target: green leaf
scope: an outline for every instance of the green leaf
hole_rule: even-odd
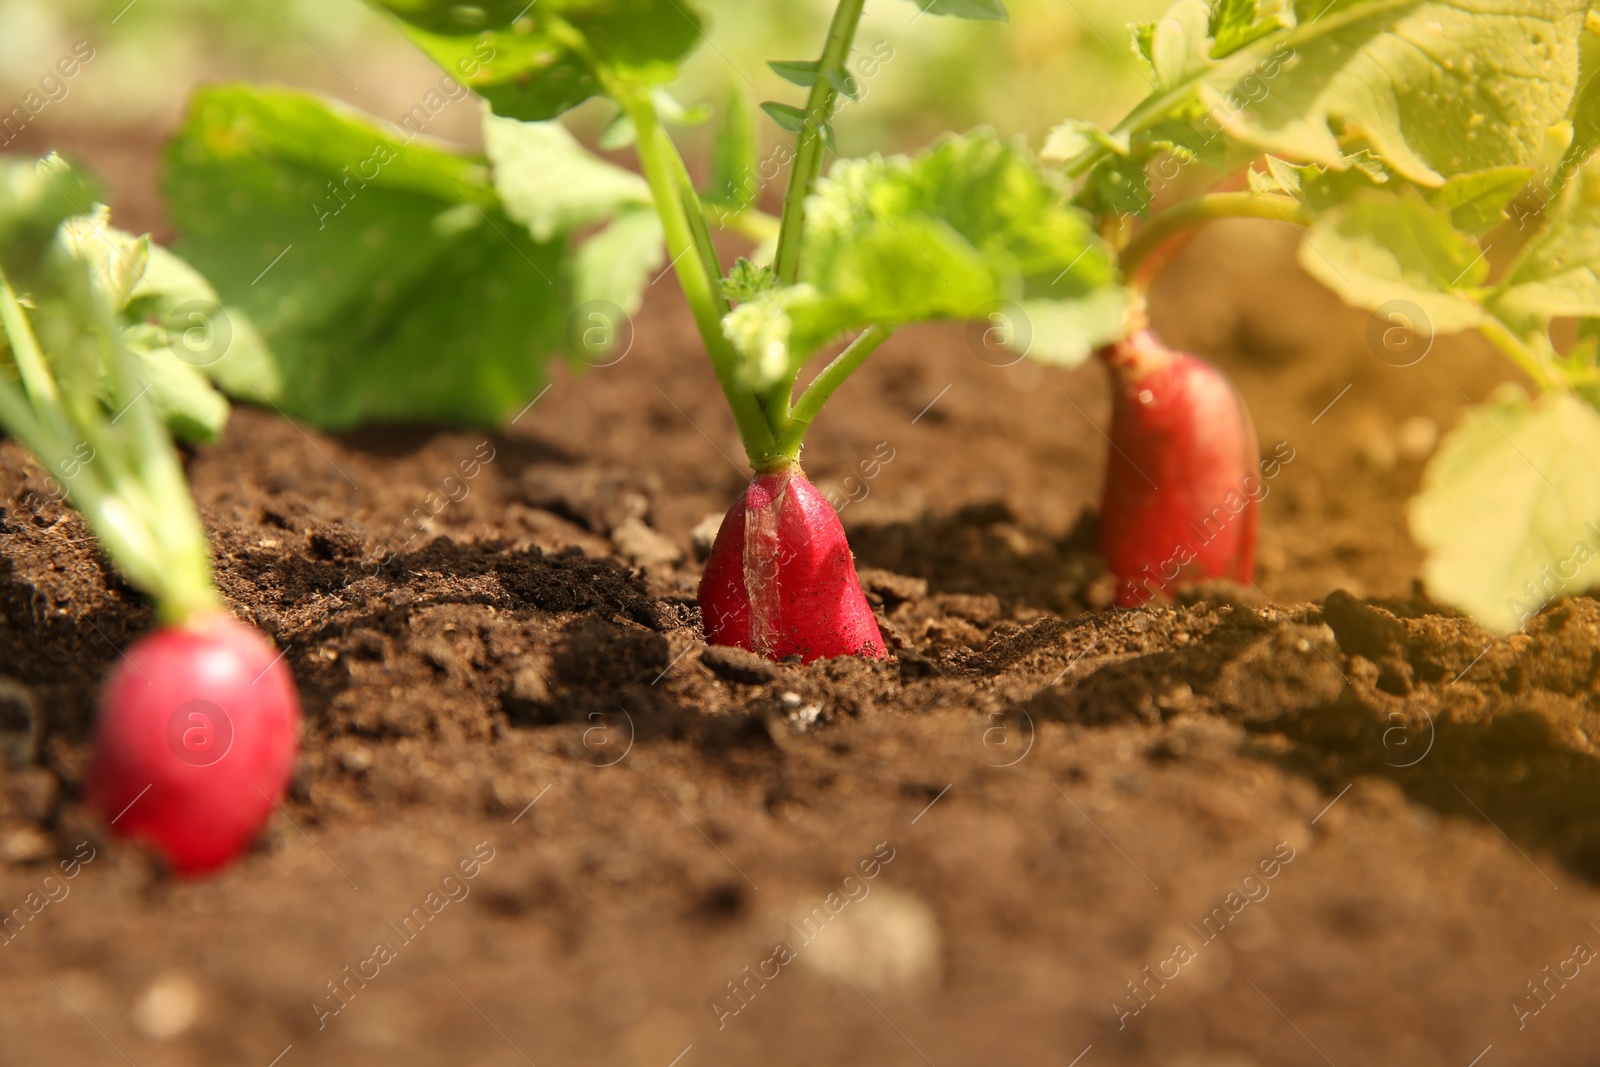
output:
[[[725,104],[719,113],[714,132],[711,179],[704,198],[706,202],[733,212],[743,211],[753,203],[759,188],[758,173],[759,138],[755,108],[752,99],[741,85],[730,88]]]
[[[976,20],[1008,21],[1008,12],[1002,0],[913,0],[924,13]]]
[[[724,296],[736,303],[745,303],[755,299],[761,294],[776,287],[778,281],[771,265],[758,265],[744,257],[738,257],[721,283]]]
[[[1521,337],[1543,333],[1554,317],[1600,317],[1600,214],[1600,163],[1591,163],[1569,182],[1545,216],[1543,226],[1524,246],[1487,303],[1489,308]]]
[[[1079,178],[1115,154],[1146,162],[1162,151],[1175,149],[1223,171],[1262,151],[1339,170],[1370,149],[1395,175],[1434,188],[1457,174],[1534,164],[1544,147],[1546,130],[1565,116],[1577,83],[1578,32],[1588,7],[1586,0],[1520,0],[1512,6],[1450,0],[1304,0],[1267,2],[1247,33],[1254,34],[1269,22],[1278,27],[1236,47],[1237,38],[1211,43],[1203,57],[1197,54],[1207,31],[1243,27],[1249,5],[1213,0],[1206,28],[1199,27],[1193,0],[1177,0],[1164,19],[1134,28],[1136,45],[1160,75],[1160,86],[1112,131],[1115,141],[1083,152],[1068,164],[1068,173]]]
[[[771,61],[767,64],[771,70],[785,80],[803,87],[810,87],[815,83],[820,62],[815,59],[803,61]]]
[[[368,0],[373,5],[394,15],[407,35],[449,73],[489,101],[498,115],[534,121],[551,119],[604,90],[602,75],[635,84],[660,85],[675,79],[679,63],[703,39],[704,23],[692,0],[512,0],[485,0],[469,5],[450,0]]]
[[[97,204],[86,214],[64,221],[58,236],[70,253],[81,258],[89,265],[92,282],[99,290],[112,310],[121,310],[128,302],[136,286],[145,272],[150,253],[149,237],[138,237],[110,227],[110,209],[103,204]]]
[[[617,151],[627,148],[637,141],[637,130],[632,118],[627,112],[619,109],[617,113],[602,131],[597,140],[599,147],[608,151]]]
[[[1040,155],[1044,160],[1070,167],[1075,161],[1092,153],[1108,151],[1118,155],[1126,155],[1128,151],[1127,142],[1121,142],[1093,123],[1070,119],[1050,129]]]
[[[859,101],[861,97],[860,87],[854,75],[843,69],[830,68],[827,74],[829,83],[836,92],[854,101]]]
[[[90,280],[119,322],[143,391],[147,389],[169,430],[184,441],[214,441],[219,437],[229,415],[229,405],[200,369],[225,357],[235,344],[234,329],[215,292],[202,276],[169,251],[111,226],[109,208],[98,204],[87,214],[67,220],[57,234],[64,251],[88,264]],[[119,406],[109,393],[110,379],[100,379],[101,397],[109,411]],[[241,349],[251,341],[247,330],[237,340]]]
[[[219,437],[229,415],[229,405],[204,374],[181,359],[165,342],[164,330],[148,327],[125,332],[124,336],[136,358],[139,377],[148,386],[165,423],[181,440],[211,442]]]
[[[1286,13],[1275,13],[1263,18],[1260,12],[1258,0],[1212,0],[1212,11],[1208,31],[1214,42],[1209,53],[1212,59],[1223,59],[1257,40],[1292,24],[1292,17]]]
[[[69,218],[88,212],[100,197],[98,188],[85,174],[74,168],[58,155],[53,154],[41,160],[0,160],[0,268],[16,282],[24,280],[37,269],[41,258],[54,239],[59,226]]]
[[[1017,347],[1040,359],[1068,363],[1084,359],[1094,346],[1118,335],[1122,328],[1122,296],[1111,257],[1082,214],[1066,202],[1063,191],[1022,145],[982,132],[947,137],[919,155],[840,161],[809,200],[799,285],[758,294],[724,320],[727,333],[745,355],[752,381],[762,383],[796,365],[839,334],[874,324],[894,325],[937,319],[985,319],[1002,310],[1022,319],[1015,332]]]
[[[200,92],[165,157],[164,190],[179,232],[181,253],[213,282],[226,304],[245,313],[270,346],[271,363],[251,368],[224,358],[213,375],[236,395],[268,402],[316,424],[338,428],[369,420],[418,420],[494,424],[527,401],[563,331],[566,296],[563,286],[564,241],[539,242],[501,209],[483,161],[406,139],[303,93],[217,86]]]
[[[1209,33],[1211,12],[1205,0],[1178,0],[1154,25],[1149,56],[1160,87],[1169,90],[1205,74],[1213,66],[1210,54],[1212,43]]]
[[[1572,126],[1572,139],[1558,169],[1556,188],[1578,167],[1593,156],[1600,143],[1600,16],[1592,12],[1587,17],[1585,32],[1580,35],[1579,52],[1579,87],[1568,116]]]
[[[161,332],[160,345],[173,352],[184,364],[202,371],[229,392],[253,396],[252,383],[262,383],[265,395],[275,395],[279,385],[272,355],[248,316],[240,309],[224,307],[220,295],[200,273],[166,248],[151,244],[147,266],[124,312],[128,322],[156,326]]]
[[[600,301],[616,304],[627,316],[635,314],[641,304],[645,285],[666,262],[662,225],[653,207],[624,213],[580,246],[574,256],[574,302],[577,306]]]
[[[1422,185],[1438,186],[1453,175],[1499,167],[1527,165],[1538,152],[1547,127],[1563,119],[1577,83],[1577,41],[1588,6],[1587,0],[1520,0],[1514,7],[1438,0],[1300,0],[1302,12],[1325,12],[1296,29],[1267,37],[1237,54],[1201,95],[1204,103],[1227,114],[1229,132],[1277,155],[1339,167],[1347,152],[1333,130],[1359,131],[1371,148],[1401,175]]]
[[[1481,235],[1506,220],[1506,207],[1527,184],[1534,172],[1530,167],[1502,167],[1451,176],[1443,186],[1429,194],[1430,203],[1451,209],[1453,225],[1464,231]]]
[[[1480,624],[1502,633],[1521,628],[1532,614],[1557,596],[1581,593],[1600,579],[1600,413],[1574,396],[1555,392],[1533,400],[1509,384],[1464,417],[1446,437],[1425,472],[1422,490],[1409,509],[1414,539],[1428,552],[1422,575],[1431,596],[1471,614]]]
[[[205,538],[177,456],[160,422],[156,403],[143,399],[153,391],[115,320],[117,299],[131,289],[124,268],[95,260],[82,243],[85,226],[70,234],[61,223],[71,216],[87,216],[91,227],[102,217],[87,196],[92,187],[53,155],[37,167],[0,161],[0,247],[10,284],[26,285],[25,301],[8,290],[4,357],[23,381],[0,372],[0,424],[67,488],[68,499],[131,583],[157,599],[160,617],[171,621],[217,609]],[[105,234],[113,259],[146,243]]]
[[[1133,49],[1135,53],[1152,72],[1154,67],[1154,41],[1156,26],[1155,21],[1148,21],[1137,23],[1130,23],[1129,27]]]
[[[1363,151],[1346,157],[1341,168],[1335,169],[1316,164],[1297,165],[1273,155],[1265,156],[1266,172],[1248,171],[1248,180],[1252,190],[1268,195],[1288,195],[1314,211],[1322,211],[1343,203],[1358,195],[1390,185],[1391,179],[1379,160],[1367,152]]]
[[[1146,217],[1154,199],[1143,159],[1128,157],[1113,157],[1092,172],[1080,200],[1091,210],[1102,216],[1112,215]]]
[[[1399,195],[1370,189],[1325,212],[1308,232],[1300,250],[1300,265],[1352,305],[1375,310],[1393,301],[1410,301],[1428,317],[1429,333],[1447,333],[1474,327],[1484,319],[1481,307],[1459,291],[1482,284],[1489,270],[1486,258],[1473,237],[1454,228],[1448,208],[1429,205],[1413,188]]]
[[[805,110],[794,106],[777,102],[768,101],[761,104],[761,110],[768,114],[781,128],[790,133],[798,134],[805,126],[807,115]]]
[[[1262,171],[1252,169],[1247,172],[1247,180],[1252,191],[1264,195],[1285,195],[1298,200],[1302,199],[1309,184],[1322,174],[1325,169],[1316,164],[1298,165],[1269,154],[1264,159],[1266,169]]]
[[[556,236],[615,215],[621,209],[652,204],[648,185],[639,175],[601,159],[584,149],[559,121],[529,123],[485,114],[484,130],[485,149],[493,167],[493,183],[507,214],[527,228],[536,242],[548,242]]]

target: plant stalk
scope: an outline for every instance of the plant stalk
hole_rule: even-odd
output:
[[[875,324],[866,328],[824,368],[817,374],[794,404],[780,442],[780,452],[797,459],[806,432],[811,423],[834,393],[893,332],[893,327]]]
[[[1545,392],[1569,392],[1569,384],[1506,326],[1504,322],[1492,314],[1485,313],[1483,322],[1478,325],[1479,333],[1506,355]]]
[[[831,119],[837,93],[833,81],[849,77],[844,69],[863,10],[865,0],[841,0],[835,11],[807,102],[805,122],[797,135],[796,150],[783,205],[774,270],[781,285],[792,285],[797,281],[802,237],[804,228],[805,200],[812,190],[820,173],[824,148],[823,129]]]
[[[740,379],[737,353],[723,332],[721,320],[728,307],[720,288],[721,272],[710,249],[703,212],[697,210],[698,228],[690,217],[689,205],[697,203],[691,191],[685,193],[685,169],[675,146],[660,127],[652,102],[643,92],[620,92],[616,95],[636,124],[638,157],[662,223],[668,252],[719,383],[729,403],[747,456],[759,470],[777,451],[777,432],[756,395]]]
[[[0,278],[0,319],[24,388],[0,378],[0,420],[62,484],[72,506],[82,514],[108,554],[133,584],[154,598],[159,619],[171,624],[221,609],[213,584],[207,540],[181,467],[152,400],[143,398],[146,392],[110,311],[92,290],[86,274],[67,277],[69,312],[82,340],[92,340],[111,389],[111,402],[120,408],[116,420],[128,419],[120,431],[96,398],[64,394],[40,348],[26,315],[5,280]]]
[[[1251,192],[1226,192],[1207,194],[1181,203],[1158,215],[1136,233],[1119,255],[1119,266],[1124,277],[1134,289],[1147,289],[1154,272],[1166,260],[1158,254],[1162,248],[1189,228],[1226,218],[1257,218],[1308,226],[1314,221],[1311,213],[1300,204],[1285,197],[1268,196]]]

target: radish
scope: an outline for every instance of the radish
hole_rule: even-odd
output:
[[[217,869],[247,847],[283,795],[295,758],[300,711],[292,677],[279,655],[259,632],[219,612],[161,629],[135,643],[109,677],[99,704],[95,750],[84,800],[120,833],[146,841],[158,849],[178,874],[194,875]]]
[[[71,182],[71,169],[53,157],[40,164],[34,187],[17,172],[0,172],[0,219],[26,216],[40,238],[28,245],[0,243],[0,428],[23,444],[65,486],[67,497],[129,582],[153,599],[161,628],[128,648],[102,690],[84,800],[117,833],[148,842],[183,876],[215,871],[246,849],[286,790],[296,754],[300,711],[290,672],[262,634],[226,616],[213,583],[208,543],[163,416],[162,381],[148,381],[124,331],[149,329],[119,318],[136,283],[160,295],[161,274],[145,278],[146,240],[123,236],[114,258],[86,237],[58,183]],[[102,213],[89,229],[106,243]]]
[[[1167,591],[1169,586],[1211,577],[1246,582],[1252,581],[1259,502],[1266,492],[1257,471],[1258,445],[1250,416],[1236,390],[1218,369],[1202,359],[1168,348],[1147,327],[1098,352],[1113,374],[1114,396],[1110,451],[1100,513],[1098,548],[1119,581],[1116,603],[1131,608]]]
[[[708,642],[733,645],[778,661],[798,657],[803,663],[845,655],[885,658],[887,651],[860,585],[845,534],[834,508],[795,464],[757,475],[723,520],[704,570],[698,597]]]

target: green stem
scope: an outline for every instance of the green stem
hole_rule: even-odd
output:
[[[59,407],[60,397],[34,334],[20,305],[8,282],[0,280],[0,320],[4,326],[22,383],[36,409]]]
[[[775,271],[780,284],[791,285],[797,281],[801,242],[804,226],[805,201],[820,174],[824,145],[823,130],[831,119],[837,92],[833,82],[847,78],[844,68],[863,9],[864,0],[841,0],[834,14],[807,102],[805,122],[797,136],[795,159],[792,164],[781,217],[779,238],[775,260]]]
[[[1505,354],[1545,392],[1568,391],[1568,384],[1560,375],[1525,344],[1496,316],[1487,313],[1478,328],[1481,334]]]
[[[19,438],[66,488],[70,504],[82,514],[105,549],[132,583],[155,598],[159,619],[170,624],[219,609],[205,534],[182,470],[151,397],[147,399],[117,322],[84,275],[64,278],[67,289],[64,313],[78,332],[65,344],[94,343],[122,426],[116,426],[96,397],[63,393],[25,315],[5,280],[0,278],[0,321],[27,393],[0,377],[0,425]]]
[[[684,193],[685,169],[675,147],[659,125],[653,105],[646,93],[620,90],[614,93],[636,124],[638,156],[663,226],[667,250],[722,389],[730,405],[746,454],[758,469],[772,457],[777,447],[777,435],[757,396],[740,379],[737,353],[722,331],[721,319],[728,306],[720,288],[720,271],[713,258],[708,259],[709,234],[700,237],[705,226],[704,213],[697,210],[698,228],[684,202],[693,195]]]
[[[122,338],[121,329],[105,301],[88,292],[87,300],[95,309],[99,340],[118,392],[121,418],[131,421],[133,477],[126,482],[126,494],[142,496],[144,506],[131,509],[155,542],[162,572],[156,606],[159,619],[170,625],[222,609],[213,581],[209,543],[183,468],[154,397],[140,378],[133,355]]]
[[[1119,255],[1119,263],[1124,279],[1134,279],[1149,259],[1171,240],[1188,228],[1225,218],[1259,218],[1305,226],[1312,224],[1313,215],[1300,204],[1285,197],[1268,196],[1251,192],[1209,193],[1181,203],[1156,216],[1135,235]]]
[[[865,329],[837,356],[817,374],[794,404],[780,442],[780,452],[793,459],[798,457],[806,432],[825,404],[835,392],[893,332],[893,327],[875,324]]]
[[[681,155],[665,130],[658,127],[658,139],[663,145],[663,153],[672,169],[684,215],[695,244],[696,251],[707,274],[719,320],[729,312],[730,306],[720,285],[724,272],[714,245],[705,209]]]

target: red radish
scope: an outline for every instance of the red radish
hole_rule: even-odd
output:
[[[833,507],[795,464],[780,470],[758,474],[724,518],[704,571],[698,597],[708,642],[736,646],[778,661],[798,656],[803,663],[849,654],[881,659],[888,654],[859,582],[843,528]]]
[[[286,790],[296,753],[300,710],[291,674],[274,648],[256,631],[221,613],[211,613],[162,629],[136,642],[111,674],[100,700],[93,761],[85,795],[86,803],[108,820],[116,833],[141,839],[156,848],[179,874],[200,875],[225,865],[250,844]]]
[[[263,825],[290,781],[301,711],[290,674],[263,635],[223,614],[214,582],[208,539],[165,419],[171,417],[161,390],[131,346],[133,332],[150,326],[126,306],[135,283],[149,286],[156,302],[185,299],[197,283],[189,268],[141,277],[103,269],[104,254],[86,232],[108,241],[95,217],[69,219],[75,208],[58,183],[85,188],[68,166],[53,156],[39,164],[35,187],[19,181],[19,171],[0,169],[0,215],[56,228],[55,239],[4,243],[4,270],[0,276],[0,429],[28,449],[46,470],[61,474],[64,494],[129,583],[150,597],[161,628],[131,646],[108,678],[99,702],[93,758],[82,797],[117,833],[147,841],[182,875],[213,872],[240,854]],[[111,241],[117,260],[144,264],[144,253],[126,255]],[[52,328],[40,336],[31,319],[43,311]],[[144,243],[122,236],[130,250]],[[139,403],[154,387],[157,399]]]
[[[1117,604],[1134,607],[1178,584],[1208,577],[1252,581],[1259,500],[1266,494],[1258,470],[1258,443],[1248,411],[1232,385],[1218,369],[1202,359],[1166,348],[1152,330],[1142,329],[1099,352],[1113,373],[1115,394],[1106,483],[1100,513],[1098,547],[1118,581]]]

